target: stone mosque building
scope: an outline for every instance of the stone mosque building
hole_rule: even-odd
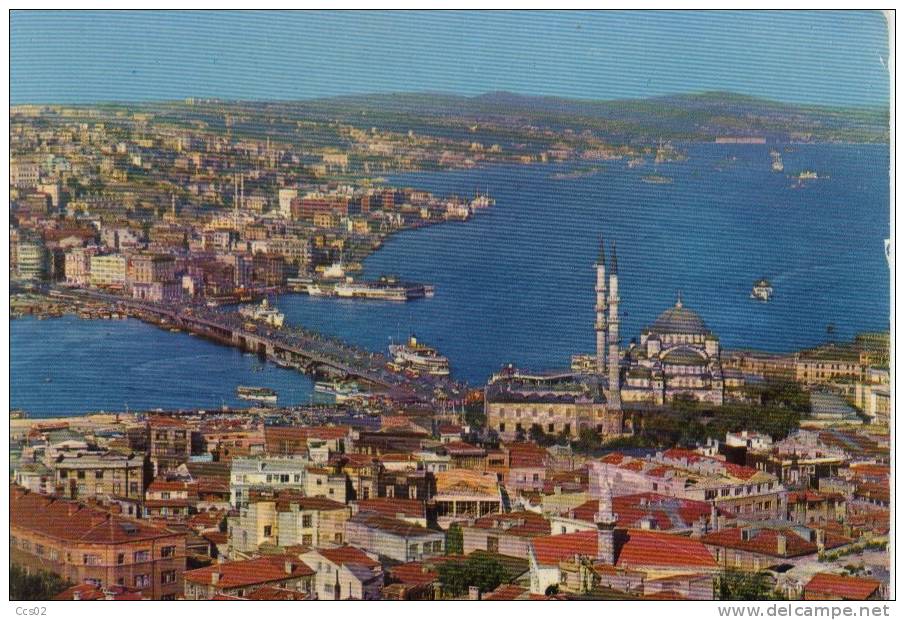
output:
[[[596,262],[595,311],[596,352],[582,372],[523,373],[510,367],[492,378],[485,390],[485,410],[490,428],[498,432],[503,439],[512,439],[536,426],[546,433],[563,433],[576,437],[582,428],[593,428],[605,438],[630,432],[630,425],[623,411],[624,407],[663,406],[679,395],[687,395],[699,401],[720,405],[724,400],[724,380],[718,337],[709,330],[699,315],[685,306],[679,295],[674,306],[661,313],[654,322],[642,331],[639,341],[622,350],[620,344],[618,269],[615,243],[612,247],[608,274],[603,242]]]

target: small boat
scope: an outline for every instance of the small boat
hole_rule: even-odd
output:
[[[771,284],[767,279],[763,278],[756,281],[752,287],[751,298],[760,301],[767,302],[771,300],[773,293],[773,289]]]

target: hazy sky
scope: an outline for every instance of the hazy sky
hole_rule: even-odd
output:
[[[172,99],[193,96],[244,99],[294,99],[356,93],[400,91],[439,91],[472,95],[495,90],[594,99],[638,97],[708,90],[728,90],[785,101],[825,104],[889,105],[888,34],[882,13],[822,12],[290,12],[14,12],[11,18],[11,103]]]

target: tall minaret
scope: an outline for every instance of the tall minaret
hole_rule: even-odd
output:
[[[615,564],[616,555],[615,527],[619,517],[613,513],[613,503],[612,488],[608,478],[604,484],[601,495],[598,501],[598,511],[594,516],[594,520],[597,527],[597,555],[596,559],[610,565]]]
[[[595,308],[596,314],[595,328],[596,334],[596,373],[603,377],[606,373],[606,347],[607,329],[605,313],[607,308],[606,297],[606,285],[605,244],[601,237],[599,255],[595,264],[596,270],[596,304]]]
[[[621,410],[620,375],[619,330],[619,322],[618,307],[619,303],[618,288],[618,272],[615,240],[612,245],[611,268],[609,279],[609,293],[608,302],[609,312],[607,329],[608,343],[608,385],[609,389],[608,400],[609,408]]]

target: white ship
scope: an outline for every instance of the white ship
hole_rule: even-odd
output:
[[[495,205],[495,199],[486,194],[477,194],[475,198],[471,200],[469,205],[472,210],[482,209],[490,207]]]
[[[266,298],[257,306],[241,306],[238,313],[245,318],[264,323],[279,328],[283,326],[285,315],[278,310],[270,306]]]
[[[332,264],[323,270],[323,278],[328,279],[340,279],[344,278],[346,273],[345,268],[341,260],[340,262]]]
[[[775,150],[771,150],[770,154],[772,159],[772,170],[775,172],[782,172],[784,169],[784,165],[782,161],[780,152]]]
[[[256,401],[271,403],[277,403],[277,393],[272,389],[264,387],[242,386],[237,386],[236,391],[238,397],[243,400]]]
[[[315,382],[314,391],[319,394],[323,394],[331,397],[336,404],[341,404],[358,397],[366,395],[358,389],[358,385],[352,382]]]
[[[332,286],[328,287],[315,283],[311,283],[313,284],[308,284],[306,288],[307,292],[310,296],[331,296],[335,293]]]
[[[450,372],[448,359],[430,347],[418,342],[415,336],[411,336],[405,344],[394,344],[389,346],[390,353],[394,358],[395,364],[419,373],[424,373],[434,376],[448,376]]]
[[[754,283],[751,294],[751,298],[757,300],[766,302],[771,300],[773,293],[773,289],[771,283],[766,279],[762,278]]]

